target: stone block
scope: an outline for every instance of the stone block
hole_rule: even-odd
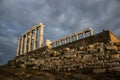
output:
[[[106,69],[94,69],[93,72],[99,74],[97,73],[102,73],[106,72]]]

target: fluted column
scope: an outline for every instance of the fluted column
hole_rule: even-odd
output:
[[[87,37],[86,36],[84,31],[82,34],[83,38]]]
[[[64,44],[66,44],[66,39],[64,39]]]
[[[17,52],[16,56],[19,56],[20,54],[20,50],[21,44],[20,46],[21,42],[21,39],[19,37],[18,42]]]
[[[42,47],[43,43],[43,39],[44,37],[43,38],[44,34],[43,31],[44,33],[44,26],[41,22],[40,24],[40,36],[39,47]]]
[[[23,35],[23,46],[22,44],[23,48],[23,51],[22,51],[24,55],[25,48],[24,50],[25,46],[25,35]]]
[[[76,34],[76,40],[80,39],[78,38],[78,34]]]
[[[25,38],[26,39],[25,42],[25,47],[24,50],[25,48],[24,52],[26,55],[28,48],[28,33],[26,33]]]
[[[36,49],[37,45],[37,28],[35,28],[34,33],[34,51]]]
[[[29,50],[27,51],[31,51],[32,43],[32,30],[29,34]]]
[[[59,41],[59,46],[62,45],[62,40]]]
[[[22,35],[21,42],[21,46],[20,55],[24,54],[23,53],[23,49],[24,43],[24,37]]]
[[[91,37],[94,33],[93,29],[91,29],[90,31],[90,35]]]
[[[58,42],[54,42],[54,47],[58,46],[57,45],[56,43]]]
[[[70,42],[72,42],[72,37],[68,38],[70,39]]]

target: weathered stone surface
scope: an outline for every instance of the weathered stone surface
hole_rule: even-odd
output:
[[[75,48],[71,49],[67,47],[58,51],[49,49],[49,48],[44,51],[40,53],[32,54],[26,56],[22,56],[18,58],[15,59],[14,63],[9,63],[12,65],[16,65],[16,67],[28,68],[33,69],[45,70],[49,70],[53,69],[57,71],[76,71],[77,69],[81,69],[85,67],[98,69],[98,71],[94,70],[93,71],[93,72],[98,73],[106,72],[106,67],[112,68],[112,67],[114,68],[119,66],[119,61],[117,61],[120,57],[120,53],[117,52],[119,52],[118,49],[115,48],[118,47],[114,45],[110,45],[109,43],[96,43],[92,45],[88,45],[87,47],[83,47]],[[114,60],[114,62],[109,62],[110,60]]]

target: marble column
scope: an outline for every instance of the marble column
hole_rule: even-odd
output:
[[[80,39],[78,38],[78,34],[76,34],[76,40]]]
[[[58,46],[57,45],[56,43],[58,42],[54,42],[54,47]]]
[[[59,46],[62,45],[62,40],[59,41]]]
[[[18,42],[17,52],[16,56],[20,56],[20,52],[21,44],[21,39],[19,37]]]
[[[64,43],[65,45],[67,41],[65,40],[67,39],[64,39]]]
[[[44,33],[44,26],[41,22],[40,24],[40,36],[39,47],[42,47],[43,45],[43,39],[44,37],[43,38],[44,34],[43,31]]]
[[[20,55],[22,55],[24,50],[24,46],[23,48],[24,44],[24,37],[22,35],[21,42],[21,46]]]
[[[87,37],[86,36],[85,32],[82,33],[83,38]]]
[[[23,35],[23,51],[22,51],[24,55],[25,48],[24,50],[25,46],[25,35]]]
[[[94,35],[94,32],[92,28],[90,31],[90,36]]]
[[[37,47],[37,28],[35,28],[34,33],[34,51]]]
[[[25,47],[24,50],[25,48],[24,52],[26,55],[28,48],[28,33],[25,34],[25,40],[26,38],[25,43]]]
[[[70,39],[70,42],[72,42],[72,37],[68,38]]]
[[[29,50],[27,51],[31,51],[32,45],[32,32],[33,31],[29,32]]]

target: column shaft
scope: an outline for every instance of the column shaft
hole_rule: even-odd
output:
[[[37,47],[37,28],[35,28],[34,35],[34,51]]]
[[[94,33],[94,31],[92,30],[90,30],[90,35],[91,37]]]
[[[60,40],[59,43],[59,45],[62,45],[62,40]]]
[[[64,44],[66,44],[66,39],[64,39]]]
[[[32,30],[29,34],[29,50],[27,51],[31,51],[32,45]]]
[[[72,37],[70,37],[70,42],[72,42]]]
[[[26,55],[28,48],[28,32],[25,36],[25,47],[24,50],[25,48],[24,52]]]
[[[54,44],[54,47],[58,46],[57,45],[55,41],[53,44]]]
[[[23,51],[22,51],[24,55],[25,48],[24,50],[25,46],[25,38],[23,34]]]
[[[21,39],[19,37],[18,42],[17,52],[16,56],[19,56],[20,54],[20,50],[21,44],[20,46],[21,42]]]
[[[24,41],[24,37],[22,35],[21,42],[21,46],[20,55],[24,54],[23,53],[23,49]]]
[[[39,47],[42,47],[43,45],[43,38],[44,32],[43,34],[44,30],[44,25],[42,24],[40,24],[40,36]]]
[[[78,38],[78,34],[76,34],[76,40],[80,39]]]
[[[86,37],[85,33],[82,33],[83,38],[85,38]]]

